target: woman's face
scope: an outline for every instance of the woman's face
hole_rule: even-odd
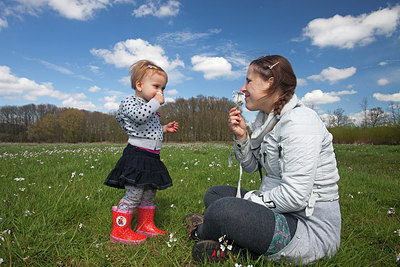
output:
[[[241,89],[245,96],[246,108],[251,111],[255,111],[259,110],[264,112],[268,114],[272,111],[274,104],[277,98],[277,93],[270,95],[268,94],[268,90],[272,84],[274,79],[273,77],[269,78],[266,82],[258,73],[254,71],[254,66],[250,65],[247,73],[246,82]]]

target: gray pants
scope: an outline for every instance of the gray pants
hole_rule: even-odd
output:
[[[126,190],[126,192],[125,196],[121,199],[119,203],[118,208],[124,210],[131,210],[135,209],[138,205],[147,206],[154,206],[154,201],[156,193],[156,189],[154,189],[150,187],[141,187],[129,186],[125,186]]]
[[[286,246],[294,235],[297,227],[297,219],[289,214],[282,214],[276,213],[269,209],[253,202],[235,197],[237,188],[223,185],[210,187],[205,194],[204,201],[206,208],[203,224],[198,227],[197,235],[204,240],[213,240],[218,241],[219,238],[225,235],[228,240],[233,241],[236,245],[259,255],[267,254],[274,254]],[[242,189],[241,192],[242,198],[247,191]]]

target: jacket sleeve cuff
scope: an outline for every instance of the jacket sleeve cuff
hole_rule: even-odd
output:
[[[250,151],[250,139],[248,133],[246,133],[246,138],[243,140],[237,140],[235,136],[233,137],[234,141],[234,146],[236,154],[236,158],[237,156],[238,160],[240,159],[244,159],[246,156]]]

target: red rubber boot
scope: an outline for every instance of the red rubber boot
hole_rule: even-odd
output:
[[[139,244],[146,241],[147,236],[134,232],[131,227],[131,223],[134,211],[132,210],[121,210],[116,206],[112,206],[113,216],[113,228],[110,236],[112,243],[121,242],[126,244],[135,245]]]
[[[137,225],[136,230],[138,233],[143,234],[149,236],[165,235],[167,232],[159,229],[155,226],[154,221],[154,217],[156,206],[138,206],[137,209],[137,217],[138,221]]]

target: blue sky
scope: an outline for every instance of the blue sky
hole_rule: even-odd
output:
[[[279,54],[288,58],[292,64],[298,80],[297,95],[307,104],[312,106],[322,117],[338,108],[343,108],[346,114],[355,119],[360,118],[362,100],[367,97],[368,108],[381,107],[386,111],[391,103],[400,104],[400,4],[396,1],[366,0],[362,1],[282,0],[256,0],[244,1],[234,0],[202,1],[182,0],[6,0],[0,2],[0,105],[51,104],[61,107],[72,107],[94,111],[110,112],[118,108],[119,102],[126,96],[134,93],[129,85],[128,67],[138,59],[147,58],[162,66],[170,76],[165,93],[168,103],[178,98],[189,98],[199,95],[232,98],[232,91],[240,89],[244,82],[248,65],[251,60],[266,54]],[[256,116],[253,112],[245,112],[246,119],[250,121]]]

